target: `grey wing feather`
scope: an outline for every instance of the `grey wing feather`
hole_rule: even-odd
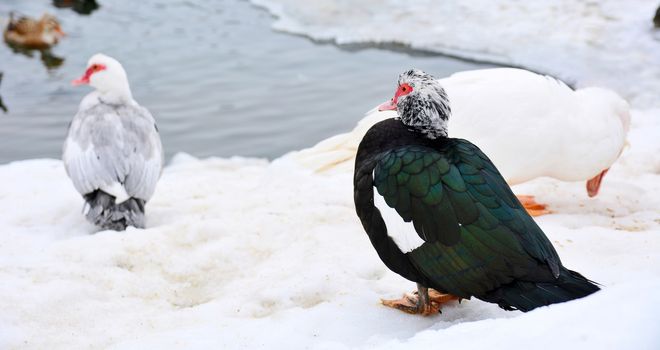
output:
[[[163,157],[163,149],[154,119],[148,111],[144,107],[139,107],[142,118],[126,118],[124,127],[129,131],[130,138],[127,143],[129,147],[128,152],[129,166],[131,170],[128,173],[124,184],[128,194],[135,197],[147,200],[152,196],[157,182],[162,172]]]
[[[129,196],[146,200],[152,196],[162,169],[163,159],[162,147],[153,117],[146,109],[135,104],[109,105],[101,102],[79,111],[74,118],[69,129],[69,134],[64,146],[63,158],[65,167],[77,190],[82,194],[89,193],[102,187],[119,183]]]

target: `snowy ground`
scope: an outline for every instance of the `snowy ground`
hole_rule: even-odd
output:
[[[318,24],[319,36],[343,41],[398,41],[414,46],[468,52],[557,71],[587,84],[593,80],[616,88],[634,101],[630,145],[605,179],[598,198],[587,199],[583,183],[563,183],[543,178],[514,188],[519,193],[534,194],[549,205],[554,212],[537,220],[551,239],[566,265],[603,284],[603,291],[586,298],[529,312],[506,312],[493,305],[474,300],[444,307],[442,315],[426,318],[411,316],[378,305],[379,298],[394,298],[414,286],[386,269],[375,253],[354,214],[350,172],[314,174],[297,166],[289,155],[272,162],[243,158],[199,160],[180,154],[166,168],[153,200],[147,205],[149,229],[121,233],[106,231],[90,235],[94,230],[81,215],[82,203],[57,160],[33,160],[0,165],[0,348],[62,349],[85,348],[143,349],[148,348],[419,348],[423,346],[452,349],[500,348],[517,349],[541,348],[660,349],[660,115],[656,99],[660,83],[657,48],[647,49],[656,36],[648,28],[653,1],[557,2],[556,15],[530,3],[515,2],[533,16],[529,22],[511,22],[521,14],[519,7],[501,7],[498,2],[476,1],[480,23],[499,30],[478,32],[497,37],[498,48],[487,47],[468,35],[469,22],[442,17],[445,9],[428,6],[428,1],[406,2],[407,8],[395,1],[340,1],[279,1],[272,11],[286,15],[294,8],[305,16],[282,17],[279,26],[298,25],[303,33],[314,36],[302,20]],[[523,44],[507,41],[507,32],[529,33]],[[526,26],[546,18],[552,26],[534,30]],[[536,51],[538,34],[542,32],[546,51]],[[319,18],[318,10],[331,11],[335,16]],[[475,11],[464,4],[450,11]],[[371,30],[359,26],[368,16]],[[338,18],[346,21],[346,30],[335,24]],[[412,13],[417,21],[406,22]],[[436,31],[426,34],[421,27]],[[589,20],[575,21],[581,15]]]
[[[556,214],[540,217],[539,223],[553,241],[566,265],[603,284],[603,291],[585,299],[535,310],[529,314],[506,312],[493,305],[474,300],[447,306],[441,315],[425,318],[406,315],[378,305],[379,298],[394,298],[414,285],[388,271],[377,257],[353,212],[350,172],[326,175],[310,174],[285,157],[273,162],[242,158],[198,160],[181,154],[166,168],[153,201],[148,206],[149,229],[121,233],[106,231],[91,235],[94,230],[79,213],[83,203],[67,179],[60,160],[21,161],[0,167],[0,199],[3,204],[0,225],[0,348],[91,348],[110,347],[118,349],[243,347],[324,348],[431,345],[481,349],[485,344],[520,349],[539,344],[569,348],[617,348],[656,349],[660,343],[660,195],[660,147],[656,138],[660,131],[655,114],[634,114],[630,146],[605,179],[600,196],[588,200],[582,183],[565,183],[544,179],[515,188],[549,203]]]

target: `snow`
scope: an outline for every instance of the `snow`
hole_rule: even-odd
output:
[[[518,350],[539,344],[568,348],[657,348],[660,342],[657,326],[660,322],[660,190],[660,148],[656,137],[660,132],[656,111],[633,114],[630,146],[606,177],[599,197],[587,199],[583,183],[565,183],[544,178],[516,187],[517,192],[534,193],[556,213],[537,219],[556,247],[565,264],[604,285],[602,291],[588,298],[535,310],[527,314],[503,311],[494,305],[475,300],[447,305],[441,315],[426,318],[408,315],[378,305],[379,298],[395,298],[415,286],[387,269],[377,257],[354,213],[350,171],[321,175],[299,168],[288,155],[274,161],[241,158],[200,160],[181,153],[166,167],[153,200],[147,205],[148,229],[130,229],[126,232],[96,231],[81,215],[82,201],[70,183],[59,160],[28,160],[0,166],[1,189],[0,251],[0,348],[111,348],[115,349],[170,348],[404,348],[427,345],[472,348],[501,345]]]
[[[426,346],[461,349],[501,348],[514,349],[545,348],[660,349],[660,141],[660,107],[654,102],[660,83],[657,35],[649,29],[655,1],[554,2],[515,2],[510,5],[483,0],[451,6],[429,1],[332,1],[254,0],[279,15],[278,28],[340,42],[401,42],[415,47],[541,68],[576,78],[579,84],[604,84],[624,94],[635,102],[628,147],[606,176],[597,198],[587,198],[583,184],[540,179],[514,187],[515,192],[536,195],[538,201],[548,203],[553,213],[537,220],[555,245],[565,265],[602,284],[603,290],[586,298],[524,313],[503,311],[494,305],[474,300],[446,305],[442,314],[431,317],[411,316],[379,305],[379,298],[396,298],[415,286],[387,269],[378,258],[355,214],[352,199],[352,175],[349,170],[318,174],[302,168],[289,155],[273,161],[235,157],[199,159],[179,153],[166,168],[147,211],[147,229],[97,232],[82,216],[82,200],[69,181],[60,160],[29,160],[0,165],[0,348],[44,349],[101,348],[121,349],[294,348],[420,348]],[[490,30],[472,30],[476,22]]]

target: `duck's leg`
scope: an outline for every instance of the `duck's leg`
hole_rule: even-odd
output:
[[[599,191],[603,177],[606,175],[609,170],[609,168],[602,171],[597,175],[593,178],[587,181],[586,187],[588,194],[589,197],[593,197],[597,195]]]
[[[461,302],[462,298],[449,294],[441,293],[434,289],[429,289],[428,292],[431,302],[436,303],[440,305],[451,301],[457,301]]]
[[[432,315],[440,312],[441,304],[455,300],[459,300],[459,298],[448,294],[443,294],[431,289],[429,294],[429,289],[418,283],[417,286],[418,290],[410,294],[406,293],[401,299],[395,300],[381,300],[382,304],[389,307],[395,308],[404,312],[412,314],[420,314],[424,316]]]
[[[528,195],[518,195],[516,196],[528,213],[532,216],[538,216],[548,214],[552,212],[545,208],[547,208],[546,204],[536,202],[534,196]]]

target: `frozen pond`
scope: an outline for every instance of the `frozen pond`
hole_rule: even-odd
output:
[[[4,73],[0,94],[9,112],[0,112],[0,163],[29,158],[46,157],[59,158],[67,127],[88,87],[71,87],[70,81],[83,73],[88,58],[98,51],[118,58],[126,67],[135,99],[151,110],[158,121],[167,155],[183,151],[202,157],[240,155],[272,158],[292,150],[308,146],[326,137],[352,128],[365,112],[391,96],[398,72],[413,66],[441,75],[486,66],[435,55],[415,53],[403,50],[387,50],[364,46],[337,46],[271,30],[274,18],[264,10],[240,0],[204,0],[164,2],[153,0],[134,2],[100,2],[101,7],[90,15],[81,15],[68,9],[58,9],[45,1],[8,0],[0,3],[0,18],[7,19],[10,10],[39,17],[45,10],[58,16],[68,37],[52,50],[51,55],[65,59],[59,67],[48,69],[42,64],[39,52],[33,52],[33,58],[13,51],[4,44],[0,48],[0,71]]]

